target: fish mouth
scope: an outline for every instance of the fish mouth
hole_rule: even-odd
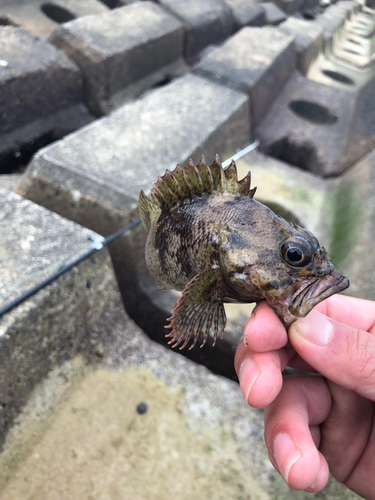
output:
[[[334,294],[343,291],[349,287],[349,282],[348,278],[343,276],[336,270],[329,274],[321,278],[318,278],[312,282],[308,283],[306,287],[298,291],[297,295],[292,300],[289,307],[290,313],[297,317],[304,317],[319,303]]]

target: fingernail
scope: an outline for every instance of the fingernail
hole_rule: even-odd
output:
[[[300,319],[292,325],[292,329],[294,327],[297,332],[310,342],[319,346],[324,346],[328,344],[331,340],[333,336],[333,326],[331,322],[323,315],[318,312],[313,310],[304,318]]]
[[[247,404],[248,402],[248,398],[251,390],[254,384],[260,373],[259,369],[255,362],[250,358],[246,358],[242,363],[239,369],[238,377],[239,377],[241,392]]]
[[[311,485],[306,489],[309,490],[313,490],[315,486],[316,482],[316,478]]]
[[[255,315],[253,312],[252,314],[248,319],[246,322],[243,333],[242,341],[246,347],[249,345],[248,340],[248,334],[250,326],[251,326],[255,319]]]
[[[274,456],[280,472],[282,475],[286,483],[288,483],[290,470],[293,464],[301,457],[301,453],[298,449],[291,437],[287,434],[280,434],[276,436],[274,441],[273,450]]]

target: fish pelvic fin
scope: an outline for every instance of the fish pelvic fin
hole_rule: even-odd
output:
[[[228,168],[223,169],[218,155],[216,155],[215,160],[209,167],[203,155],[200,162],[196,166],[191,159],[183,168],[178,163],[176,167],[173,171],[166,170],[163,176],[159,176],[150,193],[150,199],[147,198],[141,190],[140,201],[139,199],[142,222],[145,219],[144,226],[150,218],[150,206],[147,201],[152,204],[160,210],[159,214],[164,211],[170,210],[187,199],[190,200],[195,196],[201,197],[205,193],[211,195],[214,191],[218,193],[228,192],[232,194],[238,193],[244,196],[254,197],[255,189],[250,189],[251,176],[250,171],[242,180],[238,181],[236,164],[233,160]]]
[[[173,348],[179,346],[180,350],[186,347],[191,340],[190,350],[196,345],[199,337],[202,337],[201,348],[205,345],[210,330],[212,330],[214,339],[213,344],[214,346],[218,336],[223,337],[226,321],[226,316],[222,299],[220,293],[220,283],[218,279],[221,275],[220,270],[210,269],[196,276],[187,284],[182,293],[182,295],[177,302],[171,316],[168,320],[171,323],[164,328],[171,328],[171,332],[165,336],[170,338],[169,342]]]
[[[158,218],[161,212],[161,210],[159,206],[151,201],[145,194],[142,189],[139,196],[139,208],[141,220],[143,225],[148,233],[152,220],[153,220]]]

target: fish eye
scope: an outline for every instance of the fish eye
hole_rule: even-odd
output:
[[[311,259],[311,248],[307,241],[299,237],[294,237],[282,243],[281,248],[281,253],[282,257],[286,263],[292,267],[303,267],[310,263]]]

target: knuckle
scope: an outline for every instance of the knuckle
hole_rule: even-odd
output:
[[[346,352],[349,363],[356,375],[356,378],[361,381],[362,385],[365,381],[365,383],[375,384],[375,347],[369,336],[364,336],[362,331],[356,330],[355,329],[347,340]]]

